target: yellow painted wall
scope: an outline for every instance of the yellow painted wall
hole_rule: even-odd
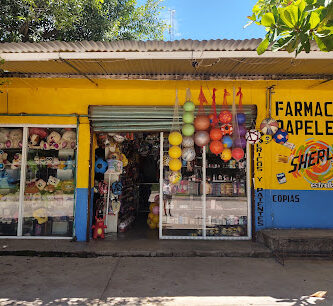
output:
[[[50,113],[63,114],[76,113],[82,115],[87,115],[89,105],[173,105],[175,97],[175,89],[178,89],[180,102],[184,102],[186,87],[191,89],[193,100],[197,103],[200,87],[202,85],[206,96],[210,101],[210,95],[214,87],[218,89],[217,93],[217,103],[222,104],[224,87],[231,93],[233,87],[241,86],[244,95],[243,104],[256,104],[258,108],[257,125],[266,117],[265,101],[266,97],[265,88],[273,84],[277,85],[273,97],[273,109],[272,114],[275,118],[275,101],[290,101],[293,105],[294,101],[310,101],[323,103],[332,100],[333,82],[329,82],[321,85],[319,81],[187,81],[155,81],[97,80],[98,88],[85,79],[72,80],[62,79],[10,79],[7,86],[0,96],[0,113]],[[290,163],[282,163],[276,162],[278,154],[287,156],[291,155],[291,150],[273,142],[267,145],[261,144],[262,152],[263,172],[256,171],[256,186],[261,186],[268,189],[309,189],[309,183],[302,177],[295,178],[287,172],[291,169]],[[87,118],[81,118],[79,128],[78,173],[78,188],[88,188],[89,158],[89,148],[90,144],[89,125]],[[76,124],[76,118],[30,117],[12,117],[0,116],[0,123],[65,124]],[[304,143],[309,137],[300,133],[300,135],[290,135],[289,141],[298,147]],[[287,183],[279,184],[275,175],[282,172],[286,173]],[[322,140],[332,144],[332,136],[313,136],[318,140]],[[315,117],[308,120],[319,120],[322,126],[324,120],[333,118]],[[280,119],[287,120],[296,120],[296,117],[290,118],[281,114]],[[264,178],[259,181],[260,174]],[[227,102],[231,103],[231,96]],[[306,118],[297,118],[304,121]],[[257,159],[258,153],[253,158]],[[329,111],[333,115],[333,110]]]

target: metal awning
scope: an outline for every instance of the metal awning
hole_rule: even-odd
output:
[[[173,106],[139,106],[89,106],[89,119],[95,132],[127,132],[150,131],[150,132],[171,131],[174,112]],[[246,122],[245,124],[248,129],[254,126],[257,114],[257,105],[243,105],[241,110],[246,116]],[[226,107],[221,105],[217,106],[218,114],[222,109],[231,111],[231,104]],[[182,110],[180,106],[179,111],[179,122],[182,123]],[[206,114],[210,113],[210,107],[205,107]]]

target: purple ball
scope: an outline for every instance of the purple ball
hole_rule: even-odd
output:
[[[245,123],[246,121],[246,117],[244,113],[237,113],[237,120],[239,125],[241,125]]]
[[[245,148],[247,143],[245,138],[241,137],[242,138],[237,138],[234,143],[235,145],[235,147],[243,148],[243,149]]]
[[[247,129],[244,127],[246,126],[240,125],[238,127],[238,132],[239,136],[244,137],[247,132]]]

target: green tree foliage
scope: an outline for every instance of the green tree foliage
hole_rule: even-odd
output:
[[[252,9],[253,15],[248,17],[251,21],[247,24],[255,23],[266,28],[267,34],[257,49],[259,55],[265,52],[270,44],[272,51],[285,50],[290,53],[295,51],[296,57],[301,51],[310,52],[310,45],[311,41],[315,41],[320,49],[327,52],[333,50],[333,0],[258,0]]]
[[[160,19],[161,3],[164,0],[146,0],[144,4],[139,6],[137,4],[137,0],[1,0],[0,13],[0,41],[5,42],[31,42],[57,40],[70,41],[92,40],[97,41],[128,39],[136,40],[155,39],[162,39],[164,30],[166,26],[165,22]]]

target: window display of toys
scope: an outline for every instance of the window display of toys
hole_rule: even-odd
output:
[[[255,144],[259,142],[261,137],[261,133],[255,129],[252,129],[250,130],[246,133],[245,138],[249,144]]]
[[[278,129],[276,133],[274,134],[273,138],[276,143],[282,144],[286,143],[289,137],[288,132],[286,130],[282,129]]]
[[[260,129],[263,134],[270,135],[274,135],[278,130],[278,123],[275,119],[271,118],[267,118],[263,120],[260,125]]]

